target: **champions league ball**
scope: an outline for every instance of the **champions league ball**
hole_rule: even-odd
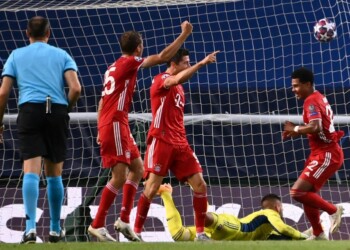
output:
[[[336,29],[336,24],[328,19],[326,18],[322,18],[324,19],[321,19],[315,24],[314,29],[314,35],[316,39],[320,42],[329,42],[335,38],[336,38],[337,34]]]

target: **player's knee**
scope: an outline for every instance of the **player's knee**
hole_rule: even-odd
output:
[[[290,195],[294,200],[298,201],[304,196],[306,192],[304,191],[303,191],[296,189],[291,189],[290,191]]]
[[[203,181],[196,183],[192,186],[193,191],[197,193],[207,193],[207,186],[205,181],[203,179]]]
[[[152,200],[153,198],[156,194],[160,186],[161,185],[159,185],[152,183],[147,183],[146,187],[144,191],[145,192],[143,192],[147,199]]]
[[[112,174],[112,179],[111,177],[110,182],[115,188],[119,189],[123,186],[127,179],[127,176],[125,174],[115,175],[117,174]]]
[[[129,167],[129,171],[133,172],[135,175],[141,179],[143,176],[144,172],[144,168],[143,163],[141,159],[142,158],[138,158],[132,161],[130,166]]]
[[[144,173],[144,167],[142,166],[140,167],[136,170],[137,174],[140,178],[141,179],[143,177]]]

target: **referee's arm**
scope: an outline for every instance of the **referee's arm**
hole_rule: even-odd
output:
[[[10,93],[15,80],[14,78],[8,76],[4,76],[2,80],[2,83],[0,89],[0,143],[3,143],[3,132],[4,128],[3,123],[3,119],[6,106],[8,99]]]
[[[77,72],[73,70],[67,70],[64,74],[65,79],[69,89],[68,94],[68,110],[71,111],[76,104],[80,96],[81,90],[81,85],[78,79]]]

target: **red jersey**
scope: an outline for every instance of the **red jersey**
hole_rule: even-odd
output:
[[[102,95],[103,104],[102,109],[100,115],[99,122],[98,126],[100,127],[113,122],[114,121],[118,121],[125,124],[128,124],[128,114],[134,91],[136,84],[137,72],[142,63],[143,63],[144,59],[139,57],[133,56],[122,56],[111,65],[107,70],[104,76],[104,81]]]
[[[303,120],[306,125],[313,120],[322,120],[322,131],[316,134],[308,134],[309,144],[312,151],[326,149],[330,147],[334,147],[334,143],[336,143],[339,141],[338,134],[335,130],[333,120],[333,112],[328,102],[326,97],[317,91],[316,91],[306,98],[303,107]]]
[[[188,144],[184,123],[184,110],[185,100],[183,87],[181,84],[173,86],[168,89],[164,88],[164,82],[166,78],[170,76],[168,73],[162,73],[154,77],[150,91],[151,97],[152,121],[148,135],[148,142],[150,142],[153,137],[174,145],[181,145]]]

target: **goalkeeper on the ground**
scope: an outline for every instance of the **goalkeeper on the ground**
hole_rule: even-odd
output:
[[[262,210],[252,213],[245,217],[240,219],[233,215],[229,214],[219,214],[212,212],[207,212],[205,223],[205,232],[214,240],[251,240],[286,239],[303,240],[309,236],[301,232],[286,224],[282,219],[282,203],[280,197],[274,194],[268,194],[261,199]],[[172,194],[172,188],[170,184],[164,184],[160,186],[158,193],[162,198],[166,212],[166,217],[169,231],[174,241],[193,241],[196,236],[196,230],[194,226],[183,226],[182,223],[181,217],[173,201]]]

